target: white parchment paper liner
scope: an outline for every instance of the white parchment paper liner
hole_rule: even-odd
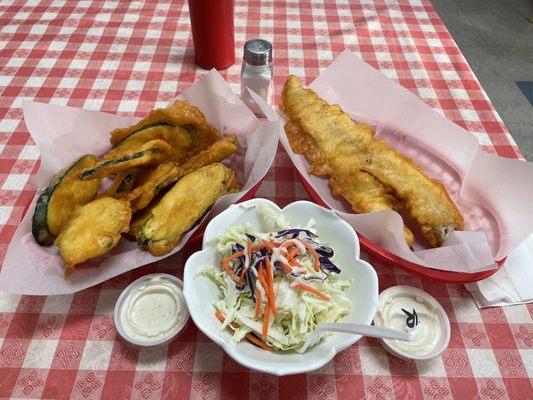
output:
[[[332,196],[327,180],[308,174],[308,164],[303,156],[292,152],[285,133],[281,132],[281,141],[299,172],[324,201],[359,232],[385,249],[407,260],[425,266],[443,270],[471,273],[494,269],[496,260],[504,258],[533,231],[533,164],[518,160],[502,158],[483,152],[474,136],[435,111],[407,89],[391,80],[349,51],[345,51],[309,86],[330,103],[337,103],[357,121],[368,123],[376,128],[376,135],[407,155],[423,168],[429,176],[443,182],[465,218],[467,231],[453,233],[440,248],[428,250],[416,245],[414,253],[408,248],[403,235],[401,217],[394,210],[367,214],[354,214],[347,203]]]
[[[25,123],[41,154],[41,165],[34,182],[39,189],[22,221],[18,227],[10,244],[0,274],[0,290],[21,294],[63,294],[76,292],[102,282],[127,271],[169,256],[180,250],[201,224],[197,224],[167,256],[155,257],[141,249],[135,243],[122,239],[117,247],[107,254],[92,262],[98,267],[79,268],[68,278],[64,280],[62,264],[57,247],[39,247],[31,235],[31,220],[37,198],[52,176],[69,163],[87,153],[101,155],[110,148],[109,135],[113,129],[135,124],[140,118],[118,116],[88,110],[30,102],[23,105]],[[280,121],[276,113],[257,95],[253,96],[269,120],[260,122],[231,90],[229,86],[218,72],[212,70],[179,97],[198,107],[214,127],[225,134],[234,133],[238,135],[242,150],[225,163],[235,169],[238,177],[243,186],[240,192],[225,195],[218,200],[202,221],[208,220],[238,200],[263,179],[270,167],[276,154],[280,127]]]

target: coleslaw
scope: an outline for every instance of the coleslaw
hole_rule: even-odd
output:
[[[223,298],[213,303],[216,317],[222,322],[221,329],[229,328],[233,330],[233,340],[239,342],[245,338],[265,350],[299,351],[307,338],[319,324],[335,322],[351,312],[351,303],[345,294],[352,282],[339,277],[340,269],[333,262],[334,252],[332,248],[321,243],[314,228],[315,222],[311,219],[305,227],[290,227],[282,214],[263,204],[259,209],[264,225],[264,232],[253,232],[249,225],[230,228],[223,236],[218,238],[217,249],[221,257],[220,264],[204,267],[199,273],[210,278],[220,289]]]

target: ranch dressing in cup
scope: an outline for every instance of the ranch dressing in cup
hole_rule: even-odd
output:
[[[136,280],[125,289],[117,301],[115,308],[114,320],[118,331],[123,338],[134,344],[142,346],[154,346],[168,342],[183,328],[188,319],[189,315],[183,295],[183,284],[177,277],[167,274],[151,274]]]
[[[447,347],[450,337],[450,327],[448,318],[442,306],[431,296],[422,290],[408,286],[396,286],[383,291],[379,297],[379,304],[374,321],[374,325],[412,333],[413,341],[403,341],[388,339],[379,339],[383,346],[390,352],[398,357],[419,360],[432,358],[438,355]]]

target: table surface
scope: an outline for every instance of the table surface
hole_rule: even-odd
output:
[[[373,339],[364,339],[338,355],[326,367],[309,374],[281,378],[251,371],[236,364],[189,322],[185,332],[168,345],[153,350],[133,348],[117,338],[112,316],[113,304],[123,288],[136,277],[159,270],[181,275],[183,262],[196,246],[154,265],[142,267],[90,289],[68,296],[15,296],[0,292],[0,397],[89,398],[151,398],[168,397],[208,399],[219,398],[367,398],[486,399],[525,398],[532,395],[533,359],[533,304],[479,310],[463,286],[440,284],[404,273],[367,257],[379,272],[380,290],[400,283],[420,287],[436,297],[450,316],[452,334],[449,348],[439,357],[429,362],[407,362],[391,356]],[[188,7],[181,1],[102,1],[0,0],[0,258],[4,255],[24,209],[36,191],[29,178],[37,172],[39,153],[23,122],[21,103],[30,100],[142,116],[155,107],[164,106],[205,72],[194,67],[192,40],[188,24]],[[235,1],[235,20],[237,60],[246,38],[261,37],[271,41],[275,49],[275,69],[277,94],[289,72],[310,82],[346,47],[422,98],[426,103],[475,135],[485,150],[507,157],[519,157],[518,149],[429,1],[346,1]],[[308,199],[285,152],[280,148],[274,163],[257,195],[272,199],[282,206],[297,199]],[[239,91],[239,62],[222,73],[235,91]]]

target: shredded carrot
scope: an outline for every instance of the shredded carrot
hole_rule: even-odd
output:
[[[265,341],[268,333],[269,313],[270,310],[269,305],[269,303],[268,299],[267,301],[264,314],[263,322],[262,337]]]
[[[319,257],[315,249],[309,244],[305,242],[303,242],[304,245],[309,251],[313,257],[314,259],[314,265],[315,271],[317,271],[318,272],[320,268],[320,264]]]
[[[256,300],[255,311],[254,318],[256,319],[258,318],[260,314],[261,298],[261,291],[256,288],[255,294]]]
[[[239,283],[242,283],[244,280],[245,275],[248,270],[247,266],[246,268],[243,268],[240,275],[239,279]]]
[[[271,287],[268,282],[266,276],[265,278],[265,273],[264,269],[263,269],[259,271],[258,276],[259,281],[263,287],[264,290],[267,297],[267,307],[269,307],[268,303],[272,304],[274,301],[273,296],[273,292],[271,289]]]
[[[296,249],[292,251],[288,254],[288,258],[289,257],[293,258],[300,253],[300,250],[297,246]]]
[[[226,263],[238,258],[244,255],[244,250],[240,250],[242,251],[238,251],[227,257],[221,260],[221,264],[224,263]]]
[[[300,282],[299,282],[294,285],[295,288],[304,290],[309,292],[319,297],[320,297],[326,301],[330,301],[330,297],[313,287]]]
[[[273,275],[271,265],[270,260],[271,259],[267,258],[266,259],[265,265],[266,264],[267,277],[272,287],[272,279]]]
[[[247,239],[247,242],[246,249],[245,249],[247,253],[249,261],[251,258],[251,243],[249,239]]]
[[[292,257],[291,258],[289,254],[287,257],[286,257],[289,264],[289,265],[294,266],[301,267],[301,264],[296,260]]]
[[[235,273],[229,263],[221,263],[221,266],[234,281],[240,283],[241,281],[239,276],[235,274]]]
[[[267,240],[260,239],[261,244],[265,247],[269,249],[271,252],[274,248],[273,244],[269,241],[265,241]]]
[[[272,300],[270,304],[273,315],[276,316],[275,294],[274,291],[273,276],[272,267],[269,259],[267,257],[266,262],[266,273],[268,277],[270,287],[271,299]]]
[[[249,256],[252,251],[258,250],[263,248],[267,246],[258,244],[256,245],[247,245],[247,247],[243,250],[238,251],[225,258],[221,259],[221,264],[227,262],[231,261],[240,257],[244,255],[245,251],[249,252]],[[249,244],[249,239],[248,242]]]
[[[254,335],[250,333],[246,334],[244,337],[252,343],[268,351],[274,351],[274,349],[270,346],[263,342]],[[225,321],[225,317],[218,311],[216,311],[215,315],[222,323]],[[239,325],[233,322],[230,324],[233,329],[238,329]]]
[[[278,262],[287,273],[291,273],[292,271],[292,267],[288,264],[284,263],[280,261],[278,261]]]
[[[274,351],[274,349],[273,348],[262,341],[254,335],[253,335],[249,333],[245,335],[246,339],[247,339],[254,344],[263,349],[269,351]]]

